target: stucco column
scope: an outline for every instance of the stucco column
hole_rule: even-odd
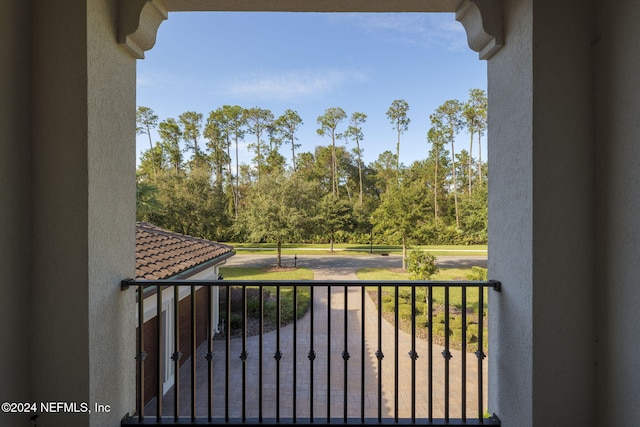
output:
[[[637,399],[640,393],[640,324],[638,317],[638,303],[640,299],[640,287],[638,283],[638,260],[640,252],[640,229],[638,225],[638,211],[640,207],[640,153],[638,144],[640,137],[640,122],[637,117],[640,110],[640,83],[638,76],[640,57],[637,53],[640,39],[637,22],[640,15],[640,3],[628,0],[613,3],[598,0],[598,32],[593,42],[596,53],[596,128],[597,190],[598,200],[595,232],[598,237],[597,245],[598,285],[597,293],[598,335],[598,425],[635,426],[640,418],[640,406]]]
[[[41,413],[38,424],[48,426],[116,426],[125,413],[133,409],[135,398],[135,329],[135,294],[120,292],[119,281],[134,274],[135,160],[135,122],[135,61],[116,42],[117,1],[107,0],[58,0],[34,2],[33,63],[33,259],[31,316],[33,323],[30,350],[32,397],[35,401],[86,402],[92,411],[95,403],[110,405],[107,413]]]
[[[595,320],[594,315],[593,164],[591,46],[591,11],[580,1],[542,2],[527,0],[505,0],[505,45],[489,62],[489,259],[490,276],[503,282],[503,293],[490,295],[490,411],[497,412],[505,426],[594,425],[595,405]]]
[[[31,397],[29,385],[29,335],[30,319],[29,310],[31,290],[30,277],[31,265],[31,166],[30,77],[31,63],[30,46],[31,20],[29,3],[19,0],[3,1],[0,16],[0,50],[2,57],[0,61],[0,272],[0,367],[0,403],[7,401],[28,401]],[[13,414],[6,414],[0,411],[0,425],[13,425],[19,418]],[[22,419],[26,426],[29,419]]]

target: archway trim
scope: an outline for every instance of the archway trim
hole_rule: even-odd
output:
[[[488,59],[504,45],[502,4],[502,0],[313,0],[120,0],[119,41],[132,56],[139,59],[144,58],[144,52],[152,48],[155,43],[157,30],[164,19],[168,19],[168,11],[213,11],[312,12],[446,12],[455,13],[456,19],[464,26],[470,48],[479,53],[480,59]]]

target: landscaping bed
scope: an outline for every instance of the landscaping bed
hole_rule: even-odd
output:
[[[466,309],[466,327],[463,327],[462,319],[463,309],[460,304],[456,305],[450,304],[449,311],[449,342],[450,348],[461,350],[464,333],[468,352],[475,352],[478,348],[478,321],[477,298],[474,305],[469,306],[469,300]],[[430,332],[428,313],[428,305],[426,301],[426,288],[418,288],[415,309],[416,337],[428,341]],[[445,346],[445,307],[443,303],[438,302],[434,291],[432,317],[431,321],[433,325],[433,342],[439,345]],[[410,334],[411,329],[412,306],[409,288],[400,288],[398,307],[398,313],[400,330]],[[383,286],[382,295],[382,317],[391,324],[395,324],[395,311],[394,290]],[[486,354],[488,348],[486,307],[484,311],[485,316],[483,320],[483,350]],[[367,293],[378,309],[378,289],[367,289]]]
[[[268,267],[270,268],[227,268],[221,269],[224,277],[231,280],[250,280],[258,282],[262,280],[308,280],[313,277],[313,273],[306,269]],[[247,286],[246,290],[247,312],[247,336],[259,335],[260,329],[260,294],[258,283],[254,286]],[[277,329],[277,313],[276,286],[263,286],[263,332],[266,333]],[[243,292],[241,287],[231,287],[231,306],[230,333],[233,338],[242,336],[243,303],[242,305]],[[286,326],[294,320],[293,297],[293,287],[281,287],[281,326]],[[298,306],[297,319],[303,318],[309,308],[310,296],[309,287],[299,285],[298,290]],[[227,292],[220,291],[220,316],[226,323]],[[226,338],[226,334],[222,333],[215,337],[219,339]]]

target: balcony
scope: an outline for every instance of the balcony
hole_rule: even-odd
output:
[[[122,283],[123,291],[133,287],[146,302],[138,305],[137,349],[137,413],[123,418],[122,425],[211,425],[215,424],[280,425],[321,423],[373,425],[389,424],[467,426],[472,425],[500,425],[499,417],[487,415],[486,301],[489,290],[500,291],[499,282],[421,282],[328,281],[290,282],[147,280],[129,280]],[[154,304],[155,327],[145,324],[145,307]],[[458,339],[450,332],[455,321],[461,326],[465,339]],[[167,296],[171,296],[170,316],[166,315]],[[220,301],[210,298],[214,291],[220,294]],[[473,339],[467,340],[468,330],[473,329]],[[215,318],[218,304],[221,316]]]

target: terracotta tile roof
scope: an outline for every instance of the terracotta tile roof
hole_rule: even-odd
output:
[[[137,222],[136,227],[136,279],[166,279],[220,257],[233,254],[233,247],[215,242],[168,231],[148,223]]]

